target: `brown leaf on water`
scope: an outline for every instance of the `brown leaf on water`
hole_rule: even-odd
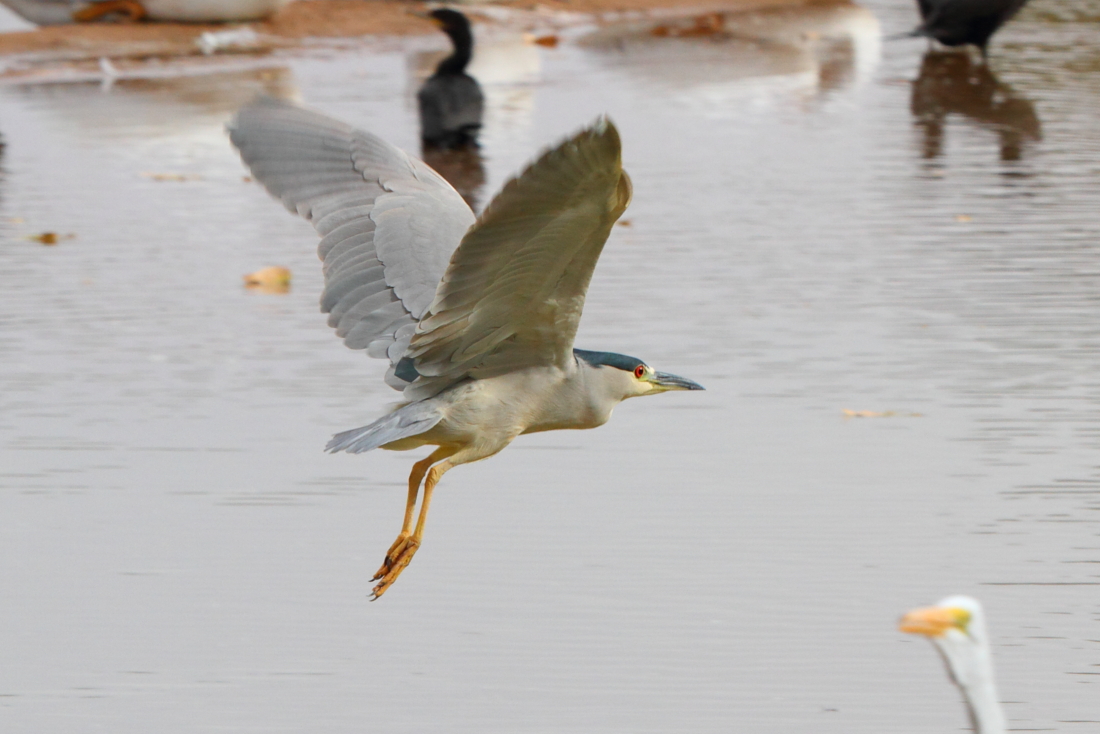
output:
[[[632,227],[632,220],[626,219],[620,219],[617,223],[618,226],[628,227]]]
[[[169,181],[175,181],[179,182],[196,180],[200,180],[201,176],[194,174],[187,174],[167,172],[168,173],[146,172],[139,173],[143,177],[162,182]]]
[[[523,38],[526,43],[552,48],[557,47],[560,41],[559,37],[554,34],[537,35],[530,33],[524,33]]]
[[[243,276],[245,287],[266,293],[288,293],[291,279],[291,271],[285,267],[277,266],[269,266],[253,273]]]
[[[52,231],[46,231],[40,233],[28,236],[27,239],[37,242],[44,245],[51,246],[58,244],[60,241],[73,239],[77,236],[72,233],[62,235]]]

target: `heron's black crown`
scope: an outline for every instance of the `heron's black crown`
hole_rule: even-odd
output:
[[[627,355],[610,352],[603,352],[574,349],[573,351],[576,358],[580,359],[592,366],[608,366],[632,373],[638,366],[646,364],[641,360]],[[420,377],[420,373],[416,370],[414,360],[408,357],[402,357],[396,365],[394,374],[399,378],[410,383]]]
[[[646,364],[641,360],[627,355],[609,352],[602,352],[574,349],[574,355],[578,358],[593,366],[608,366],[629,372],[633,372],[637,366]]]

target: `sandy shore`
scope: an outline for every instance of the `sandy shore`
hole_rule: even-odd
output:
[[[158,23],[105,23],[96,24],[46,27],[30,31],[0,34],[0,56],[24,56],[29,59],[72,60],[102,57],[139,58],[200,54],[196,41],[202,33],[239,26]],[[248,24],[260,40],[248,50],[255,52],[302,44],[306,38],[350,38],[376,34],[400,35],[436,32],[435,26],[413,13],[427,9],[427,4],[410,0],[297,0],[266,21]],[[673,0],[543,0],[537,3],[523,0],[505,0],[491,4],[493,8],[509,8],[517,11],[516,16],[551,25],[555,17],[600,16],[605,14],[635,11],[692,13],[722,10],[747,10],[785,5],[836,4],[817,0],[703,0],[688,2]],[[471,15],[478,15],[478,4],[469,4]]]

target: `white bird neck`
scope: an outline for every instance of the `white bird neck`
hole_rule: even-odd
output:
[[[970,717],[976,734],[1006,734],[1007,724],[999,699],[995,682],[991,655],[988,645],[969,638],[959,639],[952,634],[935,640],[945,659],[954,681],[963,693]]]
[[[996,687],[991,677],[967,688],[960,685],[966,699],[972,722],[976,734],[1005,734],[1007,729],[1006,720],[998,698]]]

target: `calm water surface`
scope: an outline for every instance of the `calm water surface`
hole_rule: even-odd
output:
[[[636,194],[624,227],[616,227],[593,281],[578,346],[636,354],[709,389],[626,403],[603,429],[525,436],[496,458],[449,473],[435,501],[423,551],[384,601],[368,604],[369,579],[399,527],[411,454],[324,455],[329,434],[371,421],[396,395],[381,382],[382,365],[342,347],[316,309],[321,280],[312,228],[281,210],[245,173],[221,128],[234,109],[260,91],[294,97],[416,150],[415,81],[443,37],[276,56],[251,69],[156,79],[0,85],[0,438],[0,729],[6,732],[945,732],[965,727],[964,713],[930,645],[895,632],[897,614],[950,593],[974,593],[988,606],[1001,687],[1012,729],[1091,733],[1100,717],[1100,47],[1096,14],[1085,0],[1037,0],[993,42],[992,76],[953,58],[925,58],[922,41],[880,42],[915,23],[911,3],[881,1],[864,8],[730,21],[746,40],[654,38],[632,25],[570,35],[556,50],[525,45],[503,33],[484,42],[478,67],[489,101],[482,158],[440,162],[479,205],[539,149],[607,111],[619,126]],[[290,267],[296,275],[289,295],[245,292],[239,276],[272,263]],[[64,236],[50,248],[27,238],[48,229]],[[892,413],[880,418],[845,418],[844,410]]]

